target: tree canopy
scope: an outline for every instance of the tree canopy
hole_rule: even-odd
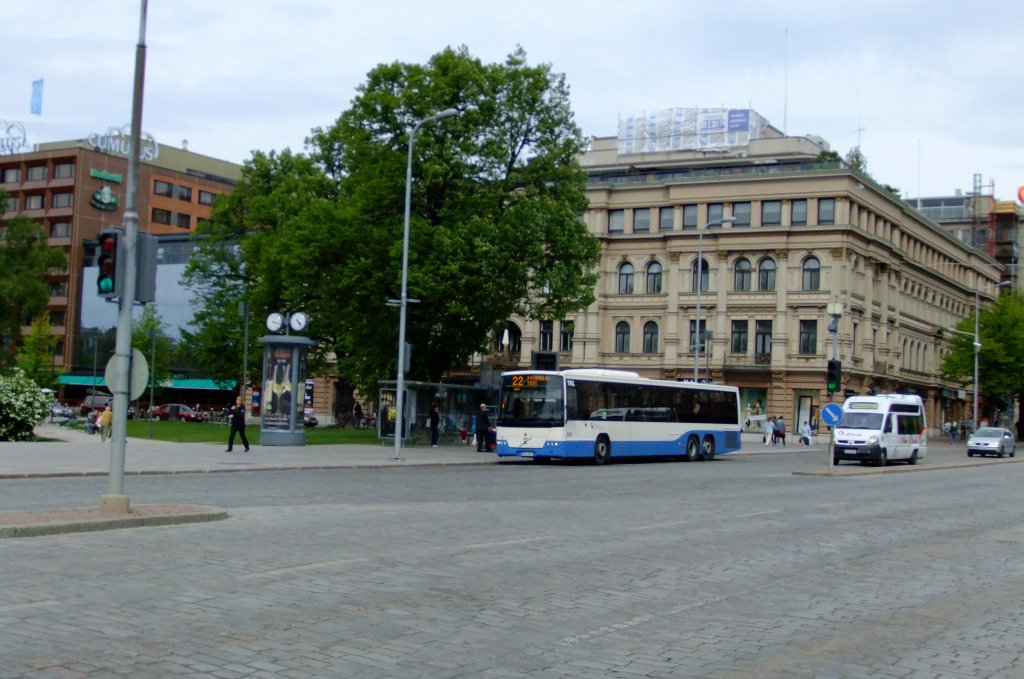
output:
[[[463,366],[513,314],[554,320],[592,303],[599,244],[579,218],[586,208],[585,175],[577,163],[585,142],[573,119],[564,76],[552,72],[549,64],[530,66],[520,48],[499,64],[483,64],[462,48],[442,51],[425,64],[385,63],[372,70],[350,106],[330,127],[313,129],[306,154],[258,152],[246,163],[237,189],[216,203],[210,224],[211,239],[200,262],[188,270],[204,306],[197,316],[198,334],[218,332],[218,320],[230,317],[230,305],[214,299],[218,286],[246,296],[255,317],[267,311],[305,311],[312,317],[309,332],[325,353],[333,352],[339,376],[365,389],[396,373],[398,310],[385,304],[400,297],[407,156],[412,127],[437,111],[455,107],[461,115],[423,124],[416,132],[413,146],[408,296],[407,340],[412,346],[410,378],[439,379],[446,371]]]

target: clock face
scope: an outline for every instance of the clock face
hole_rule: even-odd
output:
[[[290,326],[292,330],[299,332],[305,329],[308,323],[308,316],[303,312],[295,312],[290,317]]]
[[[278,332],[283,325],[284,320],[282,314],[273,311],[266,319],[266,327],[272,332]]]

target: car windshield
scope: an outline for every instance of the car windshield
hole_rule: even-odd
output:
[[[1001,438],[1003,435],[1003,430],[995,428],[981,428],[973,435],[977,438]]]
[[[851,429],[861,429],[876,430],[881,429],[884,414],[875,412],[866,412],[844,411],[842,421],[838,426],[842,428]]]

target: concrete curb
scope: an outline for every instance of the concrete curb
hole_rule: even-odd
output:
[[[807,471],[793,471],[792,475],[830,477],[834,478],[867,476],[883,474],[920,472],[931,471],[942,471],[970,467],[979,467],[1000,464],[1008,464],[1024,462],[1024,459],[1012,458],[1008,459],[984,459],[959,463],[928,464],[920,461],[917,465],[900,464],[896,465],[891,464],[884,467],[849,467],[845,466],[835,467],[831,470]]]
[[[136,516],[115,516],[79,519],[63,522],[58,519],[37,523],[23,523],[3,526],[3,515],[0,513],[0,538],[11,538],[34,537],[70,533],[102,531],[124,528],[158,526],[191,523],[208,522],[226,519],[228,515],[227,511],[222,509],[206,508],[195,511],[195,507],[187,511],[170,511],[166,513],[155,513]],[[63,512],[69,515],[79,514],[84,510],[49,510],[58,515]]]

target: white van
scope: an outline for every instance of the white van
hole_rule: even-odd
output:
[[[889,394],[885,395],[849,397],[843,404],[843,419],[833,432],[833,462],[837,464],[844,459],[884,466],[889,462],[898,460],[913,464],[927,456],[927,426],[925,408],[919,395]]]

